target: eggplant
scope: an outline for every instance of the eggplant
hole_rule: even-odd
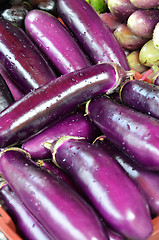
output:
[[[120,99],[122,103],[139,111],[149,115],[157,119],[159,119],[159,88],[157,85],[151,84],[141,80],[135,80],[131,81],[128,81],[122,85],[120,92]]]
[[[127,24],[128,23],[122,23],[115,29],[114,34],[114,35],[122,47],[123,49],[131,51],[140,50],[141,47],[147,42],[147,38],[145,38],[135,35],[129,28]]]
[[[0,115],[0,147],[2,148],[10,145],[14,145],[30,137],[59,119],[62,117],[68,116],[78,105],[83,103],[93,97],[106,92],[108,93],[112,93],[126,76],[127,74],[120,66],[112,64],[105,63],[99,64],[79,70],[66,74],[47,84],[39,88],[34,90],[26,95],[6,109]]]
[[[153,35],[153,31],[155,27],[155,26],[159,21],[159,13],[158,9],[139,9],[135,11],[129,16],[129,17],[127,21],[127,25],[132,32],[136,35],[141,37],[151,39]]]
[[[7,84],[1,74],[0,75],[0,112],[2,111],[9,106],[14,102],[14,98]]]
[[[71,1],[73,0],[58,0],[57,4],[57,8],[60,16],[63,21],[77,39],[94,64],[105,62],[113,62],[118,64],[123,67],[126,71],[130,70],[125,54],[123,50],[117,40],[114,36],[110,29],[104,22],[90,4],[85,1],[81,0]]]
[[[20,200],[37,220],[47,231],[53,239],[68,240],[88,240],[92,239],[103,240],[108,240],[100,220],[91,206],[82,198],[68,185],[62,180],[55,175],[50,173],[33,162],[26,152],[19,148],[9,148],[1,153],[0,170],[4,178],[12,189],[17,195]]]
[[[115,15],[110,12],[104,12],[106,13],[101,13],[100,16],[102,19],[108,26],[113,33],[114,31],[117,27],[117,26],[121,24],[121,20],[116,17]]]
[[[133,12],[137,10],[137,8],[129,1],[131,0],[108,0],[108,7],[111,13],[114,15],[123,22],[126,22],[128,18]]]
[[[34,9],[38,9],[44,11],[45,11],[57,17],[58,17],[57,6],[57,0],[29,0],[29,2]]]
[[[55,73],[44,57],[26,34],[21,28],[16,26],[7,20],[0,16],[0,62],[9,75],[13,78],[15,82],[21,89],[27,93],[34,89],[39,87],[55,79],[56,77]]]
[[[92,64],[85,53],[81,47],[65,26],[54,16],[46,12],[35,9],[35,10],[30,11],[27,15],[25,19],[25,27],[27,32],[29,36],[55,67],[60,74],[64,74],[87,67],[92,65]]]
[[[97,209],[104,221],[116,231],[128,238],[133,239],[146,239],[152,232],[152,225],[149,210],[147,203],[134,183],[125,173],[122,168],[111,156],[107,155],[104,151],[88,142],[84,139],[78,137],[68,136],[64,136],[58,140],[55,144],[47,143],[43,144],[52,152],[52,158],[54,163],[69,173],[73,179],[85,194],[93,206]]]
[[[124,105],[111,99],[104,96],[95,98],[87,103],[86,112],[92,120],[99,128],[103,134],[107,136],[108,140],[121,150],[140,165],[147,169],[155,171],[159,171],[159,138],[158,134],[159,130],[159,121],[151,116],[144,114],[134,109]]]
[[[134,50],[136,51],[131,51],[127,56],[127,58],[130,68],[138,72],[138,73],[142,73],[146,71],[147,69],[148,71],[148,67],[145,66],[141,64],[139,60],[139,56],[140,50]]]
[[[23,237],[23,239],[37,240],[41,239],[46,240],[53,240],[53,239],[47,232],[39,223],[35,217],[33,217],[33,216],[19,199],[16,194],[12,190],[8,184],[7,183],[1,187],[0,192],[0,199],[3,203],[2,204],[5,209],[7,212],[12,218],[15,224],[19,234]]]
[[[111,143],[110,142],[106,137],[107,136],[99,136],[94,142],[95,145],[101,148],[108,154],[116,160],[124,169],[128,175],[136,183],[138,187],[144,195],[147,200],[148,203],[151,211],[151,214],[156,216],[159,215],[159,193],[158,188],[159,177],[158,172],[151,171],[145,169],[135,162],[133,161],[126,155],[120,150]]]
[[[49,127],[47,127],[43,130],[31,138],[30,138],[22,144],[22,148],[29,153],[32,159],[45,159],[51,157],[51,154],[49,150],[44,147],[44,142],[52,142],[56,141],[61,137],[65,135],[70,135],[74,136],[85,137],[88,141],[92,141],[99,132],[95,126],[90,120],[88,117],[83,115],[83,113],[74,113],[63,119],[54,124],[49,125]]]

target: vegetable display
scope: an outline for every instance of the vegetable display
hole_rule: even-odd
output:
[[[158,110],[159,72],[159,0],[25,0],[1,0],[0,9],[0,183],[0,208],[7,211],[13,221],[17,237],[26,240],[159,240],[159,226],[157,222],[159,215],[159,116]],[[9,223],[7,226],[2,214],[0,214],[0,238],[5,237],[9,240]]]
[[[30,212],[47,231],[53,239],[70,240],[82,240],[80,239],[88,240],[93,239],[104,240],[108,240],[102,224],[92,207],[85,201],[68,185],[63,181],[47,171],[43,169],[32,161],[26,153],[20,149],[9,148],[1,153],[0,169],[3,176],[10,186]]]

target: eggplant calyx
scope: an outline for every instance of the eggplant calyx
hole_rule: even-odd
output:
[[[89,109],[89,104],[91,101],[91,99],[87,101],[85,105],[85,112],[84,116],[88,116],[87,115],[89,116],[89,112],[88,107]],[[91,117],[90,120],[92,121]]]
[[[94,144],[98,141],[102,141],[107,138],[106,137],[105,135],[101,135],[101,136],[96,137],[92,143],[93,144]]]
[[[0,158],[3,154],[4,153],[8,151],[15,151],[20,152],[26,154],[31,160],[31,155],[26,151],[21,148],[17,147],[11,147],[3,149],[0,153]]]
[[[64,137],[59,138],[56,142],[52,144],[48,142],[46,142],[44,143],[44,147],[45,147],[51,151],[52,155],[52,160],[55,165],[60,168],[61,168],[58,164],[56,160],[56,155],[55,157],[58,148],[65,142],[72,139],[76,140],[85,139],[85,137],[68,136],[67,136],[62,136]]]

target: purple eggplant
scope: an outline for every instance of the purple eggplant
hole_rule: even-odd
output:
[[[51,157],[50,151],[43,146],[44,142],[52,142],[56,141],[61,137],[67,135],[75,136],[84,137],[89,141],[93,141],[93,140],[98,132],[95,126],[86,115],[84,117],[82,113],[75,113],[48,127],[47,127],[42,131],[27,141],[23,142],[22,148],[30,154],[32,159],[45,159]]]
[[[124,52],[120,45],[109,28],[100,17],[90,4],[85,1],[81,0],[71,1],[73,0],[58,0],[57,4],[57,8],[60,16],[66,25],[78,40],[90,58],[95,64],[99,62],[112,62],[116,63],[120,65],[127,71],[129,68],[127,60]]]
[[[5,184],[0,190],[0,200],[3,201],[3,206],[7,212],[12,218],[15,224],[18,231],[23,238],[24,239],[29,240],[40,240],[38,239],[45,240],[53,240],[53,239],[47,232],[39,223],[36,218],[32,215],[24,205],[18,198],[16,194],[12,190],[8,184]]]
[[[126,22],[128,18],[133,12],[137,10],[137,8],[129,1],[131,0],[108,0],[108,7],[111,13],[117,17],[123,22],[123,21]]]
[[[139,0],[130,0],[131,3],[138,8],[142,8],[146,9],[151,8],[157,8],[159,5],[159,1],[157,0],[141,0],[143,1]]]
[[[126,50],[131,51],[140,50],[141,47],[147,42],[147,38],[145,38],[135,35],[128,27],[127,23],[122,23],[115,29],[114,34],[114,35],[122,47]]]
[[[135,11],[129,16],[129,17],[127,21],[127,25],[132,32],[136,35],[141,37],[151,39],[153,35],[153,31],[155,27],[155,26],[159,21],[159,13],[158,9],[139,9]]]
[[[144,167],[150,170],[159,171],[159,134],[158,136],[159,128],[159,121],[152,117],[142,113],[134,109],[119,103],[107,97],[98,97],[88,102],[86,109],[87,113],[92,120],[107,137],[110,142],[120,149],[131,158]]]
[[[54,239],[67,240],[88,240],[92,239],[103,240],[108,240],[100,220],[91,206],[67,184],[55,175],[42,168],[32,161],[26,152],[19,148],[10,148],[1,153],[0,169],[4,178],[15,193],[25,206]]]
[[[68,30],[57,18],[50,14],[46,12],[35,9],[35,10],[30,11],[27,15],[25,19],[25,27],[29,36],[31,37],[34,42],[56,68],[60,74],[64,74],[87,67],[92,65],[92,64],[83,50]]]
[[[0,75],[0,112],[2,111],[14,102],[14,98],[7,84],[1,74]]]
[[[159,87],[153,84],[151,84],[141,80],[135,80],[131,81],[128,81],[122,85],[120,92],[120,98],[122,103],[131,107],[139,111],[149,115],[158,119],[159,119]]]
[[[38,9],[44,11],[45,11],[57,17],[58,16],[57,7],[57,0],[29,0],[29,2],[34,9]]]
[[[114,158],[124,169],[127,173],[129,177],[131,177],[144,194],[148,202],[150,208],[153,215],[159,215],[159,184],[158,186],[159,180],[159,174],[155,172],[142,168],[140,165],[133,161],[126,155],[120,150],[108,141],[108,139],[104,136],[102,136],[97,138],[94,142],[95,145],[103,149],[108,154]]]
[[[59,139],[55,144],[47,143],[43,144],[52,152],[54,163],[69,173],[85,194],[104,220],[115,230],[126,237],[132,239],[145,239],[150,236],[152,229],[151,219],[147,203],[134,183],[125,173],[120,165],[111,157],[99,148],[89,143],[84,139],[70,136],[66,136]]]
[[[101,13],[100,16],[105,23],[106,23],[112,32],[114,32],[114,31],[117,27],[117,26],[121,24],[121,20],[119,19],[114,15],[110,12],[104,12],[106,13]]]
[[[104,64],[99,64],[66,74],[47,84],[27,94],[22,98],[14,103],[0,114],[0,146],[1,148],[18,143],[36,133],[54,122],[74,111],[77,105],[85,102],[93,97],[106,92],[108,93],[112,93],[126,76],[127,73],[118,65],[103,63]]]
[[[2,65],[20,88],[27,93],[34,89],[39,87],[56,78],[56,76],[50,65],[48,63],[37,48],[23,30],[0,16],[0,61]]]

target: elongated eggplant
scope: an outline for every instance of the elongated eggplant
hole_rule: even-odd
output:
[[[111,157],[99,148],[89,143],[85,139],[81,139],[77,137],[66,136],[59,139],[55,144],[47,143],[43,144],[52,152],[54,164],[56,164],[69,173],[77,184],[79,185],[93,205],[101,215],[102,217],[112,228],[126,237],[131,239],[145,239],[150,236],[152,229],[151,218],[149,212],[148,206],[142,195],[134,183],[125,173],[119,164]]]
[[[2,111],[14,102],[14,98],[7,84],[1,74],[0,75],[0,112]]]
[[[48,127],[47,127],[42,131],[27,141],[23,142],[22,148],[30,154],[33,159],[40,159],[47,158],[51,157],[51,154],[49,150],[44,147],[44,142],[52,142],[56,141],[61,137],[65,135],[70,135],[75,136],[84,137],[89,141],[93,141],[93,140],[98,132],[95,126],[90,120],[87,116],[85,116],[81,113],[74,113],[76,114],[71,114],[71,115]]]
[[[9,148],[1,153],[0,169],[4,178],[15,193],[31,213],[54,239],[67,240],[88,240],[92,239],[103,240],[108,240],[100,220],[91,206],[85,201],[63,181],[55,175],[42,168],[32,161],[26,152],[19,148]]]
[[[108,141],[108,139],[104,136],[99,136],[94,143],[95,145],[102,148],[108,154],[114,158],[124,169],[127,173],[129,177],[130,177],[134,180],[145,196],[148,202],[150,208],[153,215],[159,215],[159,188],[158,184],[159,180],[159,176],[158,173],[142,168],[141,166],[133,161],[126,155],[120,150]]]
[[[125,54],[123,50],[115,37],[107,25],[103,21],[97,13],[92,7],[92,6],[85,1],[81,0],[71,1],[73,0],[58,0],[57,5],[58,11],[60,16],[66,25],[78,40],[90,58],[94,63],[103,62],[112,62],[116,63],[120,65],[127,71],[129,68]]]
[[[153,84],[151,84],[141,80],[135,80],[131,81],[128,81],[122,85],[120,92],[120,96],[121,102],[139,111],[149,115],[158,119],[159,119],[159,87]]]
[[[0,147],[2,148],[21,141],[26,139],[32,135],[36,133],[55,121],[59,120],[63,115],[63,117],[67,115],[76,108],[77,105],[85,102],[93,97],[106,92],[108,93],[112,93],[126,76],[126,72],[119,66],[106,63],[102,63],[104,64],[99,64],[66,74],[47,84],[27,94],[22,98],[18,101],[13,104],[5,110],[0,115]]]
[[[12,218],[15,224],[18,231],[23,238],[24,239],[37,240],[41,239],[46,240],[53,240],[53,239],[47,232],[39,223],[36,218],[33,217],[33,216],[24,205],[18,198],[16,194],[12,190],[7,183],[0,188],[0,200],[4,201],[3,202],[3,205],[8,213]]]
[[[30,11],[27,15],[25,19],[25,27],[27,32],[34,42],[46,56],[50,61],[56,68],[60,74],[64,74],[93,65],[92,64],[86,54],[78,43],[68,30],[57,18],[50,14],[46,12],[35,9],[35,10]]]
[[[159,169],[159,134],[158,136],[159,128],[159,121],[152,117],[142,113],[129,107],[114,101],[107,97],[98,97],[87,103],[86,111],[90,117],[93,121],[107,137],[113,144],[138,163],[144,167],[151,170],[158,171]]]
[[[0,61],[3,66],[11,77],[13,78],[15,82],[21,89],[27,93],[34,89],[39,87],[56,78],[56,76],[54,72],[35,45],[33,43],[23,30],[0,16]]]

